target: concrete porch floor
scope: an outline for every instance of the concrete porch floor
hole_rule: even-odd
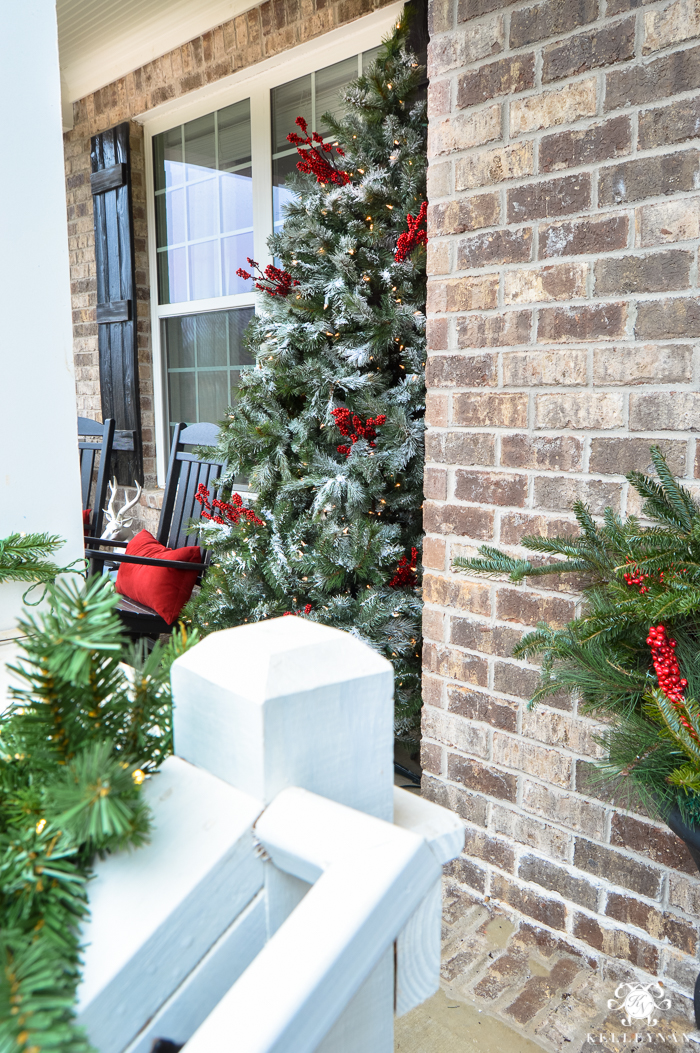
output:
[[[644,1019],[625,1029],[621,1022],[624,1013],[607,1007],[619,984],[637,979],[625,962],[600,965],[592,958],[571,953],[571,948],[526,922],[514,923],[496,907],[473,900],[466,891],[447,882],[444,899],[442,987],[438,993],[421,1006],[395,1022],[395,1053],[562,1053],[590,1053],[594,1048],[608,1053],[632,1053],[636,1050],[673,1047],[700,1051],[700,1033],[695,1031],[691,1000],[668,990],[672,1008],[656,1013],[657,1023],[649,1028]]]

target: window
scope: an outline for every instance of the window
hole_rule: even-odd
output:
[[[341,115],[340,90],[357,77],[374,58],[379,47],[366,47],[379,41],[396,18],[388,9],[370,16],[351,36],[345,29],[319,46],[320,54],[339,58],[301,77],[288,76],[300,68],[291,52],[287,63],[240,78],[239,86],[219,92],[215,106],[191,99],[180,105],[181,120],[152,115],[146,128],[152,141],[152,206],[149,210],[154,352],[154,387],[164,412],[158,423],[158,457],[161,482],[170,435],[175,422],[219,421],[234,400],[241,372],[255,363],[243,349],[243,333],[254,313],[256,294],[253,283],[235,274],[240,267],[248,270],[247,257],[258,259],[263,266],[271,259],[265,244],[270,234],[282,226],[284,205],[290,194],[284,185],[288,173],[294,170],[299,155],[285,137],[296,128],[296,116],[304,116],[313,130],[325,131],[320,125],[323,112]],[[308,69],[314,60],[303,59]]]

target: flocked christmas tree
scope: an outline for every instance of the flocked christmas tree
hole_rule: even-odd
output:
[[[201,537],[215,556],[202,588],[187,611],[204,632],[288,613],[351,631],[388,657],[396,669],[397,728],[409,731],[420,704],[420,572],[425,350],[425,235],[426,112],[419,88],[423,69],[406,47],[407,24],[405,17],[379,53],[376,63],[344,93],[348,115],[338,121],[324,115],[325,138],[308,128],[302,114],[288,136],[300,153],[299,172],[290,184],[297,197],[287,207],[283,231],[269,241],[277,266],[249,265],[261,294],[258,313],[246,336],[257,365],[243,376],[236,405],[223,423],[218,452],[228,461],[227,483],[243,474],[258,495],[252,510],[241,509],[239,497],[226,506],[200,493],[205,522]]]

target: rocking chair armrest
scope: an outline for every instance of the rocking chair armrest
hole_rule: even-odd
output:
[[[126,548],[129,543],[125,541],[115,540],[85,536],[84,538],[85,544],[89,543],[92,545],[113,545],[122,548]]]
[[[100,552],[88,549],[85,553],[85,557],[100,562],[130,563],[139,565],[191,571],[203,572],[208,569],[209,564],[161,559],[117,553]]]

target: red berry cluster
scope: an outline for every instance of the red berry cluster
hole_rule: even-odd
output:
[[[632,569],[628,572],[624,573],[623,577],[626,583],[631,586],[638,586],[640,594],[644,594],[649,591],[649,587],[644,583],[649,577],[649,575],[641,572],[638,566],[631,564]],[[660,578],[663,579],[663,573]]]
[[[296,163],[298,170],[303,173],[315,175],[318,183],[325,184],[330,183],[340,186],[347,185],[351,181],[348,173],[335,165],[332,153],[334,145],[330,143],[325,143],[322,137],[316,132],[307,135],[307,122],[301,117],[297,117],[296,123],[304,134],[304,139],[296,133],[287,134],[287,140],[297,147],[297,151],[302,160]],[[344,152],[340,147],[335,146],[336,154],[341,157],[345,156]]]
[[[374,418],[367,418],[365,422],[358,416],[346,408],[335,408],[331,413],[341,434],[351,439],[351,445],[338,445],[337,451],[349,458],[353,446],[361,438],[367,440],[370,447],[376,447],[374,440],[377,436],[376,427],[386,424],[386,417],[383,413]]]
[[[427,202],[423,201],[418,215],[414,218],[409,212],[407,219],[408,231],[401,234],[398,239],[395,257],[395,262],[403,262],[418,245],[427,245],[427,234],[425,230],[419,230],[420,225],[426,221],[427,213]]]
[[[266,266],[264,272],[259,268],[258,263],[249,257],[247,257],[248,264],[259,273],[254,282],[256,288],[267,293],[272,296],[279,296],[286,297],[293,286],[300,285],[299,281],[293,278],[287,271],[271,265]],[[238,268],[236,274],[245,280],[251,279],[254,275],[242,268]]]
[[[232,503],[224,502],[216,498],[210,502],[210,492],[203,484],[199,484],[195,497],[196,501],[202,506],[201,517],[220,524],[230,523],[236,525],[243,519],[258,526],[265,526],[264,522],[250,509],[243,507],[242,499],[238,493],[233,494]]]
[[[297,616],[302,612],[294,611],[286,611],[282,616]],[[306,615],[310,614],[312,608],[311,604],[307,603],[304,608],[303,613]]]
[[[416,570],[418,559],[418,551],[414,546],[411,550],[411,557],[410,562],[405,556],[400,559],[396,573],[389,583],[389,587],[395,588],[404,587],[415,587],[417,583]]]
[[[681,678],[678,662],[675,655],[676,641],[667,637],[665,628],[662,624],[655,627],[651,627],[646,641],[652,652],[652,659],[657,676],[660,688],[669,699],[675,704],[682,703],[684,699],[684,690],[687,685],[687,679]]]

